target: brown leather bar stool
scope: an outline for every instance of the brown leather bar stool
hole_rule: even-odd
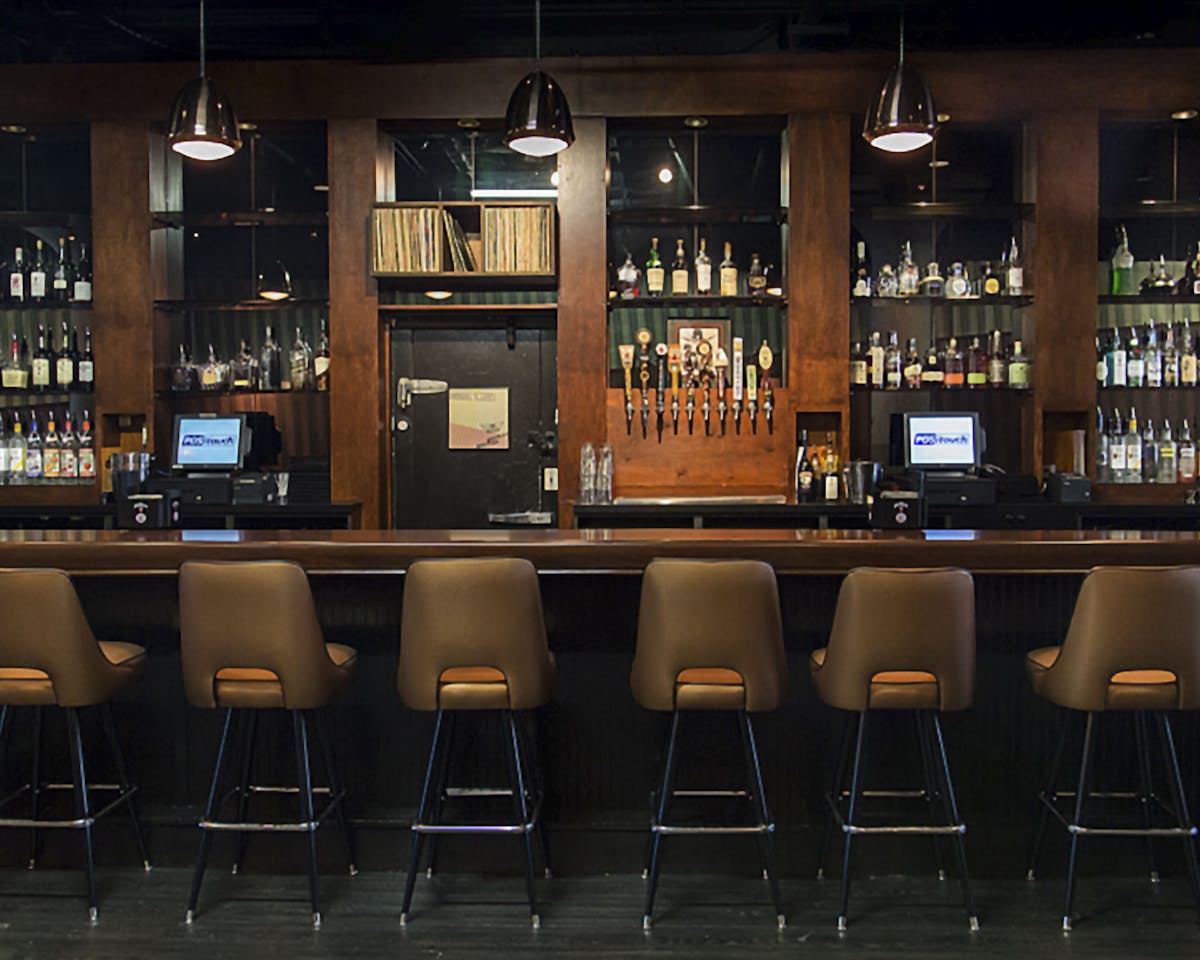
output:
[[[818,697],[827,705],[850,712],[832,792],[827,795],[831,816],[845,836],[837,929],[846,930],[849,900],[851,843],[856,836],[887,833],[929,835],[936,841],[939,836],[952,836],[970,929],[979,927],[969,880],[963,837],[967,828],[959,815],[940,720],[941,712],[966,710],[973,701],[976,650],[974,590],[972,576],[964,570],[858,568],[847,573],[839,592],[829,644],[811,654],[810,669]],[[865,824],[862,817],[868,715],[878,711],[914,711],[924,777],[923,791],[871,790],[870,797],[918,797],[928,805],[929,824]],[[827,827],[819,855],[819,878],[822,874],[830,831]],[[852,764],[850,760],[850,739],[854,740]]]
[[[122,641],[96,641],[67,573],[51,569],[13,569],[0,571],[0,738],[0,775],[3,771],[4,748],[12,725],[10,716],[15,708],[30,707],[33,711],[31,780],[0,800],[1,811],[28,793],[30,800],[29,817],[0,816],[0,827],[31,829],[30,869],[35,867],[43,828],[79,828],[83,834],[90,920],[98,920],[98,905],[91,830],[96,820],[122,804],[127,810],[145,870],[151,869],[134,803],[136,788],[130,784],[111,709],[110,699],[132,686],[143,676],[145,648]],[[41,782],[42,707],[61,707],[66,717],[75,810],[74,819],[49,819],[38,814],[42,792],[58,786]],[[118,779],[117,786],[88,784],[81,732],[80,709],[95,706],[112,754]],[[93,797],[95,791],[116,791],[116,797],[97,810]]]
[[[1066,715],[1045,788],[1038,796],[1040,809],[1027,875],[1032,880],[1048,815],[1054,814],[1070,835],[1063,931],[1071,930],[1078,844],[1083,836],[1138,836],[1145,837],[1152,881],[1156,881],[1153,838],[1181,839],[1196,910],[1200,913],[1200,877],[1196,849],[1197,826],[1189,812],[1169,716],[1170,712],[1200,709],[1200,566],[1155,568],[1101,567],[1092,569],[1083,582],[1063,645],[1036,649],[1027,654],[1026,667],[1034,693],[1057,705],[1086,716],[1077,784],[1073,795],[1056,787],[1072,714]],[[1131,795],[1103,793],[1090,789],[1096,734],[1100,718],[1114,712],[1133,714],[1139,785],[1135,795],[1142,812],[1142,827],[1109,826],[1085,816],[1089,798]],[[1161,804],[1154,790],[1148,728],[1158,731],[1171,804]],[[1157,806],[1173,814],[1173,826],[1156,825]],[[1071,797],[1074,809],[1063,813],[1057,805],[1058,797]]]
[[[534,884],[532,833],[541,835],[546,877],[551,876],[545,834],[540,825],[541,787],[522,714],[547,704],[552,699],[555,675],[553,658],[548,649],[537,573],[531,562],[514,558],[420,560],[410,565],[405,577],[397,687],[404,703],[412,710],[436,711],[434,731],[417,815],[412,825],[413,837],[400,920],[407,923],[426,834],[431,837],[429,874],[432,870],[434,840],[439,834],[505,834],[517,836],[522,846],[532,926],[541,926]],[[511,779],[508,788],[447,787],[456,713],[498,710],[506,725],[505,743]],[[515,819],[501,823],[450,823],[442,818],[443,801],[456,796],[512,796]]]
[[[777,709],[789,683],[783,646],[780,608],[774,570],[764,562],[744,560],[713,561],[682,559],[656,559],[647,565],[642,584],[636,649],[631,678],[633,697],[643,708],[673,713],[655,816],[651,818],[643,928],[649,930],[660,869],[662,837],[677,834],[752,833],[757,840],[779,927],[786,925],[773,848],[774,826],[767,807],[751,714]],[[749,783],[745,790],[680,790],[675,783],[680,717],[691,711],[724,711],[737,715]],[[752,824],[686,825],[667,822],[676,796],[745,797],[751,805]]]
[[[336,814],[351,876],[356,873],[353,842],[344,811],[344,793],[321,711],[351,684],[356,656],[354,648],[324,641],[305,572],[299,564],[283,561],[221,562],[188,562],[181,566],[179,580],[182,665],[187,698],[193,707],[225,709],[224,725],[204,814],[199,823],[201,837],[186,917],[188,924],[193,920],[214,831],[239,833],[232,872],[239,869],[246,832],[300,832],[308,835],[309,885],[314,928],[321,924],[315,832],[328,814]],[[265,710],[285,710],[290,714],[297,771],[297,788],[253,786],[249,783],[258,712]],[[246,822],[249,796],[258,793],[298,793],[299,820],[285,823]],[[242,768],[240,782],[232,792],[238,796],[237,820],[217,820],[225,795],[221,791],[235,719],[241,729]],[[308,730],[311,721],[319,743],[328,787],[313,787]],[[316,793],[328,795],[328,802],[318,815],[313,807]]]

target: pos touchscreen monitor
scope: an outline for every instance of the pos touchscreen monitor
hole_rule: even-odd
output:
[[[903,415],[904,464],[906,468],[933,471],[964,471],[981,465],[985,443],[977,412],[908,412]]]
[[[244,416],[240,414],[180,414],[175,416],[174,428],[172,468],[177,471],[234,471],[242,467],[246,436]]]

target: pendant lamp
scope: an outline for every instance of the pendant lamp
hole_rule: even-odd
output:
[[[276,260],[258,275],[257,282],[257,296],[262,299],[273,301],[282,301],[290,298],[292,294],[292,284],[289,272],[281,260]]]
[[[535,69],[520,81],[512,94],[506,111],[505,144],[521,154],[541,157],[555,154],[569,147],[575,141],[569,106],[563,91],[554,79],[540,69],[540,0],[535,0]]]
[[[863,138],[875,148],[894,153],[910,152],[931,143],[937,131],[936,114],[931,93],[919,74],[904,63],[904,17],[901,13],[899,58],[895,67],[891,70],[874,96],[869,107],[863,130]]]
[[[173,150],[189,158],[205,161],[222,159],[232,155],[241,147],[241,139],[234,110],[225,91],[206,75],[206,56],[204,0],[200,0],[200,75],[184,85],[177,96],[170,119],[168,140]]]

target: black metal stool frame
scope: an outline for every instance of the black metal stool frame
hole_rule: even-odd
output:
[[[749,786],[744,790],[696,789],[678,789],[675,785],[675,770],[678,754],[678,739],[681,715],[686,711],[674,710],[672,716],[671,729],[664,762],[661,785],[657,795],[657,811],[651,815],[648,851],[643,876],[647,883],[645,905],[642,922],[643,929],[649,931],[652,926],[653,907],[662,863],[661,840],[667,835],[706,834],[753,834],[759,846],[764,878],[769,884],[778,926],[783,929],[786,925],[773,842],[775,826],[768,811],[757,746],[750,714],[744,710],[736,711]],[[697,797],[745,797],[751,805],[754,817],[753,824],[677,825],[668,823],[673,799],[680,796]]]
[[[205,810],[198,824],[201,834],[186,917],[187,924],[194,922],[201,887],[214,832],[234,832],[238,834],[232,870],[238,874],[245,851],[246,835],[253,832],[298,832],[307,834],[310,898],[314,928],[320,928],[322,922],[316,848],[316,831],[331,812],[336,817],[351,876],[357,875],[354,841],[344,810],[345,790],[339,776],[320,710],[289,710],[297,771],[297,787],[251,785],[250,773],[259,709],[227,708]],[[249,798],[256,793],[271,794],[297,794],[300,820],[284,822],[250,822],[246,820]],[[242,740],[242,765],[239,783],[225,793],[221,792],[226,769],[235,720]],[[313,786],[308,726],[311,721],[316,733],[328,786]],[[238,799],[236,821],[216,820],[225,802],[234,796]],[[313,795],[327,796],[327,802],[319,814],[315,811]]]
[[[833,788],[826,796],[829,813],[820,842],[818,858],[818,880],[825,877],[824,865],[835,822],[844,835],[843,859],[837,925],[839,932],[847,930],[852,840],[855,836],[879,834],[927,835],[932,839],[935,864],[939,880],[945,877],[937,840],[940,836],[952,839],[969,925],[972,932],[979,930],[978,916],[970,884],[964,841],[966,826],[959,814],[938,710],[915,710],[916,725],[923,770],[924,788],[919,790],[867,790],[862,786],[867,741],[866,732],[868,711],[850,713],[845,724]],[[894,824],[866,825],[860,822],[863,801],[868,798],[907,798],[924,800],[928,809],[929,824]],[[847,800],[847,809],[843,812],[841,802]],[[853,758],[851,762],[851,740],[853,740]]]
[[[90,921],[96,923],[99,916],[92,837],[92,828],[97,820],[121,806],[127,810],[144,869],[149,871],[151,866],[135,804],[136,787],[130,783],[110,704],[97,704],[102,727],[112,755],[118,780],[116,784],[88,783],[79,717],[79,707],[62,707],[66,719],[72,783],[47,783],[42,781],[41,758],[43,706],[33,706],[33,742],[30,780],[0,799],[0,812],[24,796],[30,795],[29,817],[0,817],[0,828],[28,828],[30,832],[29,868],[34,870],[40,852],[43,829],[77,829],[83,832]],[[75,817],[71,819],[49,819],[39,816],[41,794],[46,791],[70,790],[74,793]],[[11,714],[16,708],[5,704],[0,709],[0,775],[3,771],[6,748],[12,725]],[[92,792],[116,792],[117,796],[97,810],[93,801]]]
[[[1057,785],[1068,733],[1074,711],[1067,711],[1045,786],[1037,795],[1038,813],[1026,878],[1035,879],[1038,857],[1048,818],[1052,814],[1069,833],[1067,880],[1062,926],[1064,932],[1071,932],[1076,884],[1077,853],[1080,839],[1085,836],[1145,837],[1151,882],[1158,882],[1153,843],[1155,838],[1181,839],[1195,906],[1200,919],[1200,867],[1197,862],[1196,841],[1198,830],[1189,810],[1169,717],[1165,711],[1133,711],[1138,791],[1095,791],[1090,788],[1097,722],[1101,714],[1090,712],[1085,714],[1083,742],[1075,791],[1059,790]],[[1084,822],[1087,800],[1101,798],[1134,799],[1139,806],[1143,823],[1141,827],[1115,827],[1087,826]],[[1151,725],[1157,728],[1170,799],[1167,803],[1154,792],[1153,769],[1148,730]],[[1155,809],[1162,809],[1176,820],[1174,827],[1154,826]],[[1073,809],[1069,816],[1059,808],[1060,797],[1073,800]]]
[[[533,762],[529,733],[525,728],[525,712],[502,710],[510,776],[510,787],[455,787],[447,785],[457,716],[464,711],[436,711],[434,729],[418,811],[412,825],[412,843],[400,918],[401,925],[407,925],[426,836],[430,842],[426,877],[432,877],[435,865],[438,835],[493,834],[515,835],[521,844],[532,927],[537,930],[541,922],[535,888],[532,834],[536,833],[541,843],[545,878],[552,877],[548,839],[541,821],[543,786],[537,763]],[[512,796],[515,820],[502,823],[448,823],[441,820],[445,801],[452,798],[476,798]],[[469,711],[476,714],[497,711]]]

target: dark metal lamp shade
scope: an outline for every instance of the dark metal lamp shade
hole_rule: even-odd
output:
[[[901,60],[888,75],[870,104],[863,130],[863,138],[874,147],[889,152],[899,153],[912,151],[931,143],[937,131],[936,114],[931,93],[921,77]]]
[[[568,148],[575,139],[569,106],[562,88],[548,74],[536,69],[521,80],[512,94],[506,112],[505,143],[514,150],[530,156],[549,156]]]
[[[223,89],[205,75],[190,80],[178,93],[171,116],[168,139],[173,150],[189,158],[206,161],[226,158],[241,148],[241,139],[234,109]]]
[[[292,284],[289,272],[281,260],[276,260],[258,275],[257,294],[259,298],[271,301],[279,301],[289,299],[292,294]]]

